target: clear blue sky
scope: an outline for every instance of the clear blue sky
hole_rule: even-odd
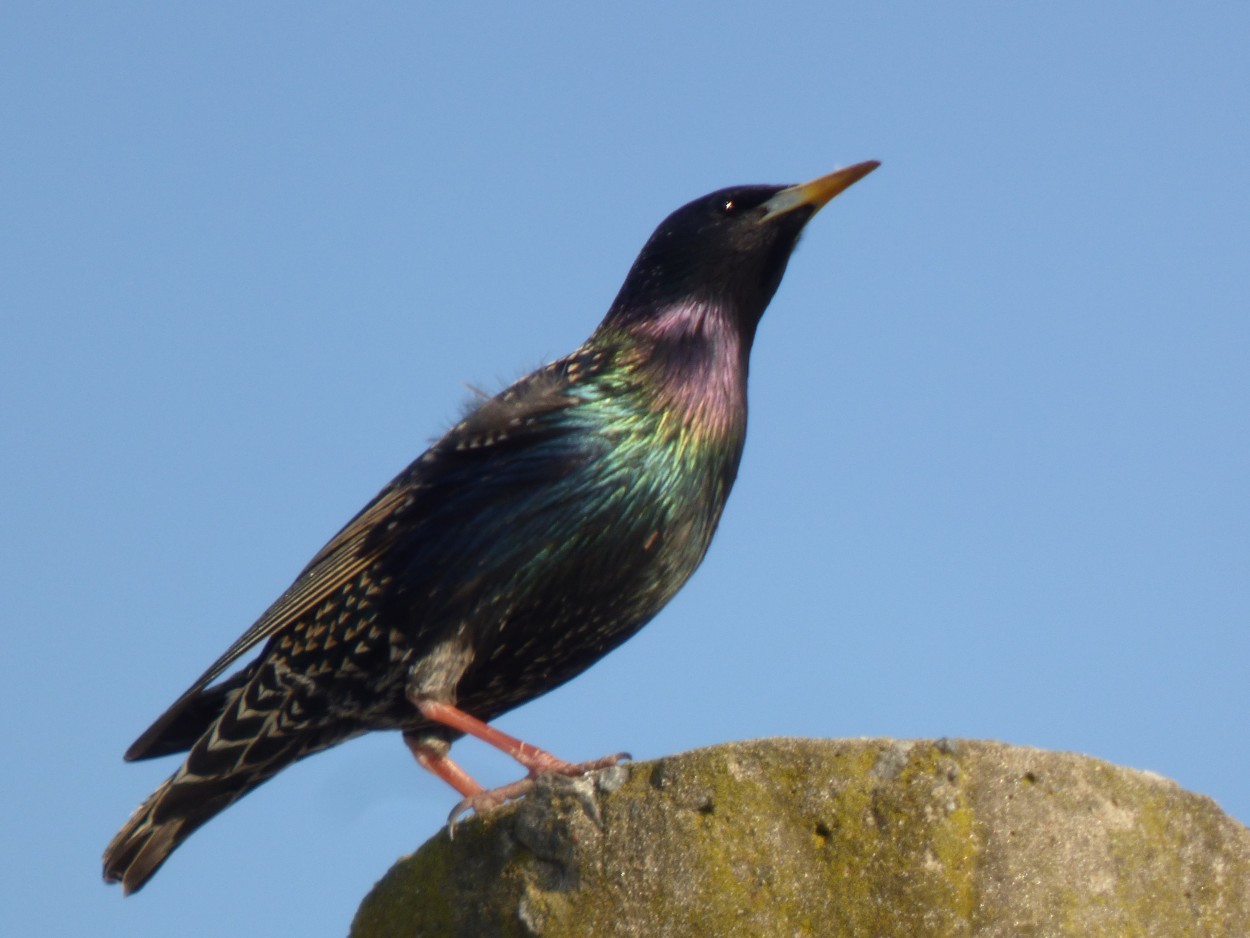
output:
[[[128,935],[343,934],[359,900],[393,860],[435,834],[456,796],[417,768],[396,735],[372,735],[292,768],[195,834],[139,896],[127,900],[99,881],[102,846],[174,763],[122,764],[123,749],[264,609],[332,533],[457,415],[471,385],[495,387],[578,344],[598,321],[645,236],[676,205],[725,184],[799,181],[864,158],[884,165],[815,220],[760,331],[753,360],[751,432],[737,488],[704,568],[651,627],[574,683],[502,719],[503,728],[572,759],[628,748],[640,759],[759,735],[975,737],[1085,753],[1167,775],[1250,821],[1250,377],[1250,9],[1244,4],[715,4],[423,11],[420,5],[10,4],[0,42],[3,340],[0,344],[0,520],[5,531],[1,933]],[[472,742],[456,751],[487,783],[512,780],[516,767]]]

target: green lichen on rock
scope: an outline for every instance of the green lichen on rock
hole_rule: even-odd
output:
[[[719,746],[575,780],[543,778],[534,792],[508,809],[462,823],[450,841],[445,831],[393,867],[362,904],[351,932],[357,938],[408,936],[481,936],[485,938],[593,936],[987,936],[1052,938],[1096,935],[1239,938],[1250,935],[1250,831],[1220,813],[1214,804],[1163,779],[1084,757],[977,742],[763,740]]]

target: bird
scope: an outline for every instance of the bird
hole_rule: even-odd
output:
[[[569,763],[490,726],[490,720],[571,680],[639,630],[660,611],[702,563],[736,477],[746,440],[748,358],[759,325],[806,224],[822,206],[880,165],[866,160],[797,185],[748,185],[719,189],[672,212],[646,241],[605,316],[582,346],[470,407],[465,416],[388,484],[321,549],[277,600],[125,752],[127,762],[186,752],[184,762],[134,812],[104,851],[103,876],[130,894],[143,887],[176,848],[201,825],[292,763],[368,731],[398,729],[417,762],[464,796],[455,810],[484,812],[523,794],[543,772],[574,776],[619,763],[625,754]],[[449,757],[450,744],[468,734],[507,753],[527,771],[518,782],[487,790]],[[227,672],[259,645],[253,659]]]

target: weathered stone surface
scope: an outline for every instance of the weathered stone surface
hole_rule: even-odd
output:
[[[846,936],[850,938],[1056,938],[1067,936],[1247,938],[1250,934],[1250,831],[1222,813],[1213,802],[1158,776],[1111,765],[1089,757],[972,741],[807,740],[775,739],[724,745],[602,773],[594,780],[543,779],[535,792],[507,810],[459,824],[451,841],[445,830],[395,865],[364,901],[352,928],[354,938],[410,936],[580,936]]]

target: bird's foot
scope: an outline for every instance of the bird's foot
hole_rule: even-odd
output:
[[[534,786],[536,778],[528,776],[515,782],[491,789],[486,789],[466,797],[456,804],[450,813],[447,820],[449,836],[454,836],[455,825],[470,812],[479,816],[483,816],[499,808],[509,801],[514,800],[529,792]]]
[[[454,827],[459,820],[470,812],[482,816],[526,794],[533,789],[539,775],[550,774],[568,777],[576,777],[600,770],[614,767],[621,763],[632,759],[629,753],[623,752],[580,763],[572,763],[559,759],[548,752],[527,747],[524,759],[517,758],[529,771],[525,778],[493,789],[485,789],[469,794],[454,807],[448,818],[449,836],[454,836]]]
[[[627,753],[618,753],[582,763],[565,762],[546,751],[508,735],[449,703],[430,699],[416,699],[412,702],[425,719],[482,740],[519,762],[527,771],[526,777],[516,782],[493,789],[484,789],[446,755],[447,743],[436,745],[421,735],[405,734],[405,740],[420,764],[457,789],[464,797],[453,809],[448,819],[449,833],[454,834],[454,825],[461,816],[471,811],[481,815],[527,793],[539,776],[549,774],[568,777],[578,777],[594,771],[610,768],[633,758]]]
[[[560,759],[548,752],[527,746],[525,751],[512,756],[530,771],[528,776],[532,779],[542,774],[555,774],[573,777],[584,775],[591,772],[615,766],[623,761],[631,761],[632,757],[629,753],[623,752],[580,763],[571,763]]]

